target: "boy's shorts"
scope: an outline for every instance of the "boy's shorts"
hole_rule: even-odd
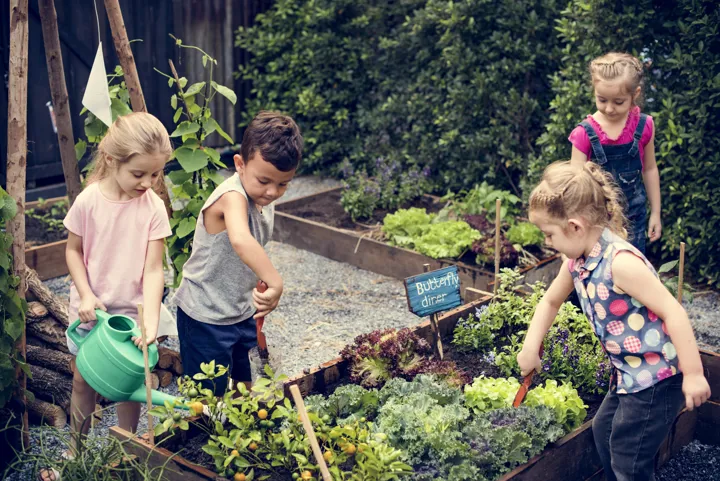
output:
[[[208,363],[213,360],[218,364],[229,367],[230,375],[234,381],[251,382],[251,368],[249,358],[249,351],[257,345],[256,320],[252,318],[230,325],[215,325],[200,322],[190,317],[178,307],[177,312],[177,323],[180,346],[180,352],[184,373],[192,378],[194,374],[202,372],[200,368],[201,363]],[[204,386],[213,390],[216,395],[222,396],[227,388],[227,375],[209,382],[203,382]]]

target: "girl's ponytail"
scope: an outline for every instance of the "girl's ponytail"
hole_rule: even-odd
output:
[[[593,226],[608,227],[619,236],[626,238],[625,220],[621,203],[622,195],[617,188],[611,175],[592,162],[586,162],[582,168],[574,166],[568,161],[551,163],[546,169],[541,181],[530,195],[529,204],[530,211],[542,210],[551,218],[562,223],[573,217],[582,217]]]

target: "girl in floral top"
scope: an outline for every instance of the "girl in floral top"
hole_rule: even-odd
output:
[[[530,195],[530,220],[544,232],[547,244],[567,257],[560,272],[537,307],[517,359],[523,376],[540,367],[539,349],[564,300],[575,288],[583,309],[615,368],[614,382],[593,420],[594,439],[608,481],[641,481],[654,479],[654,457],[682,407],[697,408],[710,397],[710,387],[705,378],[694,334],[685,311],[661,283],[653,267],[639,250],[625,240],[624,216],[617,199],[622,195],[615,187],[611,176],[590,161],[579,167],[569,162],[557,162],[547,168],[540,183]]]
[[[573,144],[571,162],[580,166],[590,159],[611,173],[624,194],[625,213],[630,225],[630,239],[632,244],[644,253],[646,234],[647,202],[649,197],[651,208],[650,220],[647,224],[647,234],[652,242],[660,238],[662,230],[660,182],[654,147],[655,130],[652,117],[640,112],[639,101],[642,93],[643,67],[638,59],[626,53],[611,52],[592,61],[589,67],[597,111],[590,115],[571,132],[568,140]]]

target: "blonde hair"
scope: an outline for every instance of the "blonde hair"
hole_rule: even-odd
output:
[[[87,180],[88,184],[102,180],[111,174],[118,164],[127,162],[135,155],[143,155],[162,154],[169,159],[173,151],[167,131],[161,122],[151,114],[143,112],[135,112],[117,118],[99,144],[93,156],[94,167]]]
[[[583,167],[574,166],[568,161],[560,161],[550,165],[545,169],[541,181],[530,194],[529,207],[530,212],[541,210],[547,213],[552,220],[564,225],[569,218],[583,218],[593,226],[608,227],[619,236],[626,238],[625,219],[621,203],[622,195],[615,184],[612,176],[593,162],[586,162]]]
[[[599,80],[611,81],[620,78],[625,80],[625,86],[628,92],[633,98],[633,103],[639,105],[641,101],[641,95],[635,98],[636,89],[641,86],[644,78],[644,69],[640,60],[634,56],[627,53],[619,52],[610,52],[591,61],[589,65],[589,70],[593,89]]]

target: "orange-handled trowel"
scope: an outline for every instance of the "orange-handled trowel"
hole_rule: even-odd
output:
[[[535,373],[535,369],[528,374],[524,378],[522,384],[519,389],[517,393],[513,402],[513,407],[516,408],[522,403],[532,383],[533,377]],[[541,360],[544,353],[544,348],[541,343],[539,354]]]

